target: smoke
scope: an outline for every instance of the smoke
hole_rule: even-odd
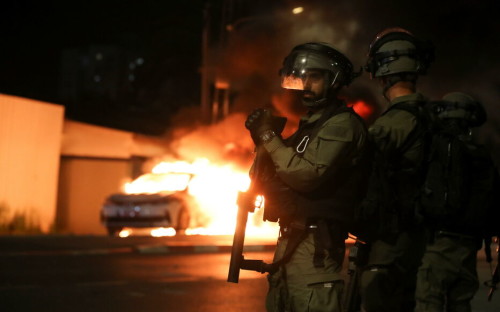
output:
[[[314,1],[304,3],[304,13],[297,15],[291,14],[291,6],[270,9],[269,14],[249,19],[226,35],[227,40],[212,48],[210,55],[211,62],[214,66],[217,78],[230,83],[231,116],[219,124],[204,126],[191,122],[191,126],[185,127],[191,133],[187,136],[176,140],[174,145],[182,151],[192,145],[188,141],[208,140],[210,147],[203,147],[203,153],[215,150],[221,151],[232,142],[237,142],[239,148],[252,150],[252,145],[248,133],[243,127],[244,117],[255,108],[262,107],[273,109],[275,113],[287,117],[289,121],[286,134],[293,131],[303,110],[291,92],[280,89],[278,71],[284,58],[295,45],[312,41],[328,42],[349,57],[355,66],[360,69],[365,62],[369,45],[376,33],[387,27],[400,26],[408,29],[421,39],[433,42],[436,47],[436,59],[425,76],[419,78],[418,90],[431,99],[439,99],[446,93],[454,91],[469,93],[483,103],[489,115],[488,123],[476,132],[479,141],[488,145],[493,151],[496,158],[500,160],[500,148],[496,148],[500,139],[500,111],[495,107],[500,101],[500,64],[497,57],[500,53],[497,36],[500,26],[494,12],[498,12],[498,4],[494,1],[435,1],[432,7],[421,1],[408,1],[403,3],[388,0],[374,1],[349,0],[333,1]],[[364,73],[345,89],[342,95],[348,103],[363,102],[373,108],[373,116],[366,121],[370,124],[387,106],[378,84]],[[177,123],[176,130],[183,125]],[[292,1],[283,1],[292,5]]]
[[[185,124],[179,124],[166,134],[166,140],[169,144],[170,154],[162,158],[162,160],[181,160],[189,162],[193,162],[197,159],[202,158],[206,158],[212,163],[222,165],[228,163],[232,164],[239,168],[249,168],[253,158],[253,154],[254,144],[252,140],[244,126],[246,115],[241,113],[233,113],[226,118],[214,124],[209,125],[193,122],[193,120],[179,119],[185,121]],[[150,165],[158,162],[158,160],[153,160]]]

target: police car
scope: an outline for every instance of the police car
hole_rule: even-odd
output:
[[[131,228],[173,227],[177,233],[182,232],[189,227],[190,217],[190,211],[186,201],[187,191],[177,192],[165,192],[150,194],[127,194],[119,193],[110,195],[106,200],[101,210],[101,222],[107,229],[109,235],[113,236],[121,231],[124,227]]]

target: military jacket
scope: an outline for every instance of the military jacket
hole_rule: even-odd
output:
[[[369,129],[369,134],[378,151],[387,156],[393,156],[404,143],[417,124],[417,118],[411,113],[404,110],[392,109],[377,119]],[[410,163],[414,164],[420,164],[423,156],[423,140],[416,140],[416,142],[405,151],[402,157]],[[399,103],[410,102],[426,101],[425,97],[419,93],[416,93],[395,98],[390,104],[392,106]]]
[[[366,131],[363,125],[358,118],[351,113],[347,112],[343,112],[330,118],[321,126],[315,137],[310,138],[306,136],[298,139],[298,144],[294,146],[287,146],[280,137],[276,137],[264,145],[270,156],[275,166],[276,172],[283,182],[295,190],[302,192],[308,192],[318,188],[323,181],[322,177],[328,171],[335,171],[332,167],[339,166],[347,159],[354,159],[360,154],[366,139]],[[318,121],[325,109],[301,117],[301,123],[309,124]]]
[[[422,166],[424,159],[425,144],[424,136],[409,140],[413,131],[417,131],[418,123],[417,117],[409,111],[392,106],[399,104],[399,103],[417,107],[426,103],[426,99],[419,92],[395,98],[390,104],[391,108],[379,117],[369,129],[369,135],[375,150],[374,170],[371,179],[367,198],[369,203],[377,203],[378,217],[372,216],[379,219],[380,232],[396,233],[418,223],[415,213],[415,204],[418,197],[423,177]]]

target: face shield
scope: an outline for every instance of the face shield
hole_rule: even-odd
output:
[[[308,51],[297,51],[291,53],[284,61],[283,66],[280,70],[281,82],[281,86],[286,89],[301,90],[305,90],[305,83],[306,79],[317,79],[318,73],[322,73],[325,80],[325,89],[327,89],[334,85],[339,78],[340,72],[338,64],[322,55]]]

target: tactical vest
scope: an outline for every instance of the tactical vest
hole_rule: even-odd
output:
[[[346,155],[339,162],[331,165],[324,174],[324,180],[316,190],[307,193],[295,191],[287,186],[275,175],[273,179],[266,182],[268,191],[265,195],[266,201],[264,212],[264,220],[275,221],[279,220],[282,232],[285,228],[289,239],[282,259],[270,265],[275,271],[280,265],[288,262],[295,250],[302,240],[311,230],[314,234],[315,248],[313,263],[315,267],[324,267],[324,251],[327,250],[331,258],[340,264],[344,261],[344,243],[354,216],[354,208],[363,197],[366,190],[366,185],[369,159],[364,151],[359,151],[359,155]],[[303,155],[309,142],[314,139],[325,122],[334,116],[343,113],[349,113],[356,117],[364,129],[366,138],[367,130],[362,119],[353,110],[342,102],[338,101],[329,105],[317,121],[310,123],[301,123],[297,132],[284,141],[286,146],[294,148],[299,155]],[[267,210],[268,201],[273,202],[274,209]]]
[[[422,159],[426,152],[428,129],[428,118],[424,112],[423,108],[425,101],[401,102],[390,107],[384,114],[394,110],[405,110],[416,117],[417,123],[405,140],[397,149],[389,154],[384,151],[376,150],[374,157],[373,168],[367,192],[367,197],[361,206],[362,223],[369,227],[364,235],[375,236],[398,233],[408,229],[420,223],[415,204],[418,198],[423,180],[422,163],[414,163],[406,159],[404,155],[418,140],[422,140]]]
[[[327,219],[344,228],[346,233],[354,217],[354,206],[358,205],[366,189],[368,159],[364,158],[365,153],[360,152],[359,155],[348,155],[329,167],[322,177],[324,179],[318,188],[311,192],[301,192],[293,190],[283,185],[271,187],[277,193],[282,192],[287,188],[287,195],[282,194],[280,202],[282,206],[293,205],[293,208],[287,207],[278,210],[279,216],[265,216],[266,220],[275,221],[278,217],[284,223],[288,223],[292,220],[301,220],[301,222],[313,222],[319,219]],[[299,125],[299,129],[290,137],[284,140],[286,146],[294,148],[297,154],[302,155],[305,151],[309,142],[314,139],[325,122],[334,116],[343,113],[348,113],[356,117],[366,130],[363,120],[349,107],[340,101],[328,106],[317,121],[310,123],[303,123]]]

